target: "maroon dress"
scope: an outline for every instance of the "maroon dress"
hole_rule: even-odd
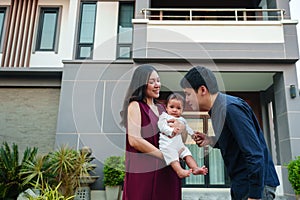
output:
[[[170,166],[166,166],[164,161],[153,156],[147,155],[138,151],[129,145],[128,138],[128,132],[126,135],[126,173],[123,191],[123,200],[181,200],[181,180]],[[141,134],[143,138],[158,148],[159,146],[159,131],[157,126],[158,118],[146,103],[143,102],[139,102],[141,113]],[[164,109],[160,104],[158,107],[160,115]]]

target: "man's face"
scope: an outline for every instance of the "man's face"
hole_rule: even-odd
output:
[[[193,110],[200,111],[199,104],[198,96],[196,92],[195,93],[194,89],[190,88],[184,88],[183,90],[185,94],[186,98],[186,104],[188,104]]]

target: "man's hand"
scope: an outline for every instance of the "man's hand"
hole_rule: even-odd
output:
[[[200,132],[195,132],[193,136],[193,138],[196,143],[199,147],[203,147],[207,145],[211,145],[212,143],[211,138],[205,134]]]

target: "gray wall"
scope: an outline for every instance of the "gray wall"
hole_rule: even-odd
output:
[[[5,140],[10,144],[15,143],[17,144],[21,153],[21,157],[26,147],[33,146],[38,147],[38,152],[42,154],[53,150],[54,148],[56,128],[60,89],[58,88],[0,88],[0,137],[1,145]]]
[[[93,184],[92,188],[103,189],[103,172],[102,172],[104,160],[109,156],[116,155],[123,155],[125,148],[125,130],[119,125],[120,119],[120,114],[126,90],[133,71],[133,62],[116,62],[112,63],[97,61],[87,61],[79,62],[75,61],[66,62],[64,68],[62,82],[61,94],[58,118],[56,141],[56,147],[66,144],[78,150],[83,146],[87,146],[92,147],[93,155],[96,159],[93,162],[98,165],[95,171],[101,177]]]

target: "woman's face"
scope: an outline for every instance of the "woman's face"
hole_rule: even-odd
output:
[[[153,71],[150,76],[147,84],[146,93],[146,97],[149,98],[158,98],[159,96],[160,89],[161,85],[159,76],[157,72],[155,71]]]

